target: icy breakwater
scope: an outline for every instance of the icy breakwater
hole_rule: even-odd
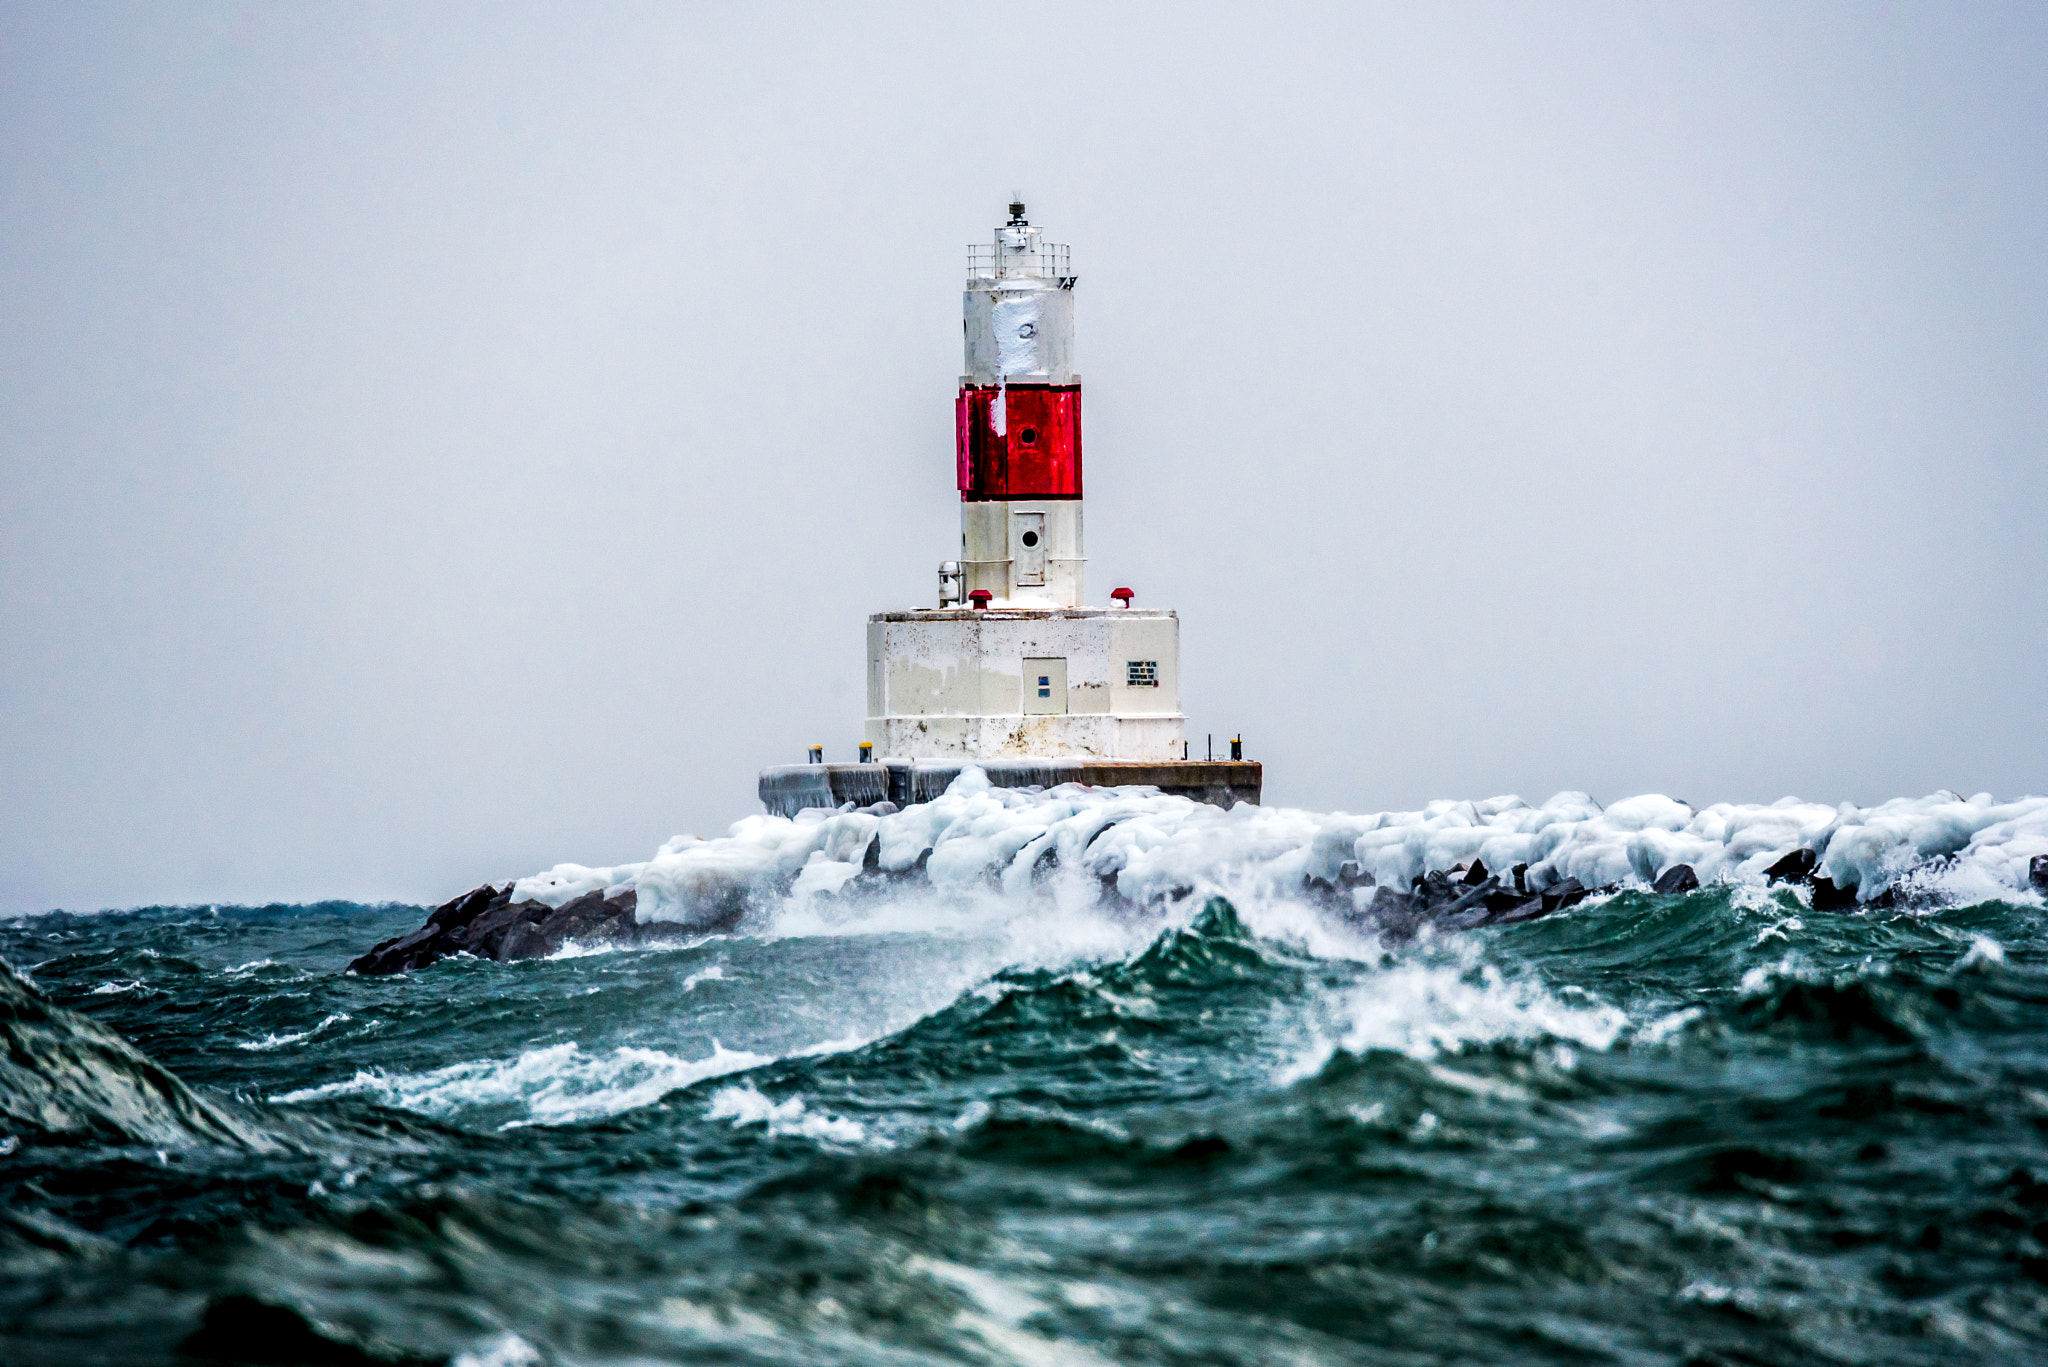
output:
[[[1923,900],[1935,904],[2036,897],[2048,889],[2048,796],[2005,802],[1944,792],[1865,808],[1784,800],[1767,805],[1719,804],[1701,809],[1655,793],[1602,806],[1583,793],[1562,793],[1535,807],[1516,797],[1434,802],[1420,811],[1357,815],[1241,805],[1227,811],[1147,788],[1000,789],[972,768],[930,803],[747,817],[718,839],[677,836],[648,861],[605,868],[566,864],[507,884],[487,885],[439,907],[421,930],[378,945],[349,966],[358,973],[404,972],[456,952],[503,960],[548,956],[572,944],[625,943],[735,931],[788,905],[868,898],[913,885],[968,895],[1080,897],[1142,911],[1200,892],[1307,900],[1363,931],[1406,936],[1426,925],[1457,928],[1548,914],[1594,891],[1628,887],[1676,893],[1702,882],[1810,885],[1817,907]]]

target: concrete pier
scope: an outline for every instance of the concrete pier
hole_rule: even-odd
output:
[[[1256,761],[1117,761],[1081,757],[971,760],[889,759],[871,763],[804,764],[767,767],[760,772],[759,796],[767,812],[791,817],[805,808],[837,808],[851,801],[857,808],[888,800],[900,807],[926,802],[944,792],[966,767],[981,767],[993,786],[1050,788],[1068,782],[1095,787],[1148,786],[1227,809],[1241,802],[1260,803],[1263,765]]]

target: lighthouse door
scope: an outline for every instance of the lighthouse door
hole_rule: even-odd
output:
[[[1067,710],[1066,658],[1026,658],[1023,662],[1023,714],[1065,714]]]
[[[1022,586],[1043,586],[1045,582],[1046,559],[1045,534],[1045,514],[1041,512],[1014,512],[1011,519],[1012,555],[1015,571],[1015,584]]]

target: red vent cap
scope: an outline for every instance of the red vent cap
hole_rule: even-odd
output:
[[[975,589],[968,596],[975,610],[981,610],[986,609],[993,596],[989,590],[983,589]]]
[[[1112,599],[1117,600],[1120,606],[1128,608],[1135,596],[1134,591],[1127,587],[1118,587],[1111,592]]]

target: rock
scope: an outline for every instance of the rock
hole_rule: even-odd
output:
[[[1494,918],[1495,912],[1488,904],[1487,898],[1500,893],[1499,879],[1489,878],[1479,885],[1466,888],[1451,902],[1436,909],[1437,924],[1445,929],[1466,929],[1485,924]]]
[[[535,900],[512,901],[512,889],[485,885],[438,907],[418,931],[380,943],[351,963],[346,971],[369,976],[408,972],[461,952],[501,963],[550,956],[572,940],[585,944],[646,942],[727,929],[745,913],[744,898],[737,889],[686,921],[640,923],[636,916],[637,895],[630,889],[609,901],[596,889],[555,908]]]
[[[1546,894],[1531,893],[1519,878],[1513,887],[1498,875],[1486,874],[1477,884],[1469,882],[1471,867],[1462,870],[1432,871],[1411,881],[1410,891],[1402,894],[1384,886],[1375,887],[1362,908],[1346,903],[1338,912],[1347,923],[1397,943],[1410,939],[1426,926],[1438,931],[1449,932],[1531,920],[1582,900],[1592,891],[1569,878]],[[1310,879],[1311,891],[1330,886],[1322,879]]]
[[[1772,864],[1765,872],[1769,883],[1785,882],[1802,884],[1811,882],[1820,858],[1815,850],[1802,848],[1793,851]]]
[[[1466,873],[1463,882],[1468,886],[1477,886],[1487,881],[1489,875],[1482,860],[1475,858]]]
[[[1302,885],[1303,896],[1326,908],[1346,915],[1355,908],[1353,894],[1357,889],[1375,887],[1376,881],[1372,874],[1363,870],[1356,860],[1347,860],[1340,865],[1334,881],[1314,874],[1305,875]]]
[[[1845,910],[1857,904],[1857,889],[1855,885],[1838,885],[1829,879],[1815,876],[1821,858],[1816,851],[1803,848],[1792,851],[1765,870],[1768,882],[1774,884],[1780,882],[1809,885],[1812,889],[1812,907],[1816,910]]]
[[[1854,884],[1839,886],[1828,878],[1815,878],[1811,880],[1813,909],[1819,911],[1846,910],[1856,906],[1858,889]]]
[[[1663,871],[1652,885],[1652,891],[1661,895],[1672,895],[1688,892],[1699,888],[1700,882],[1691,865],[1678,863]]]
[[[1432,912],[1440,911],[1457,901],[1460,894],[1445,872],[1433,870],[1411,882],[1411,893],[1425,910]]]
[[[2029,882],[2032,888],[2043,893],[2048,893],[2048,855],[2038,855],[2031,858],[2029,866]]]
[[[1541,898],[1543,911],[1547,913],[1571,907],[1591,895],[1591,891],[1574,877],[1567,877],[1543,892]]]

